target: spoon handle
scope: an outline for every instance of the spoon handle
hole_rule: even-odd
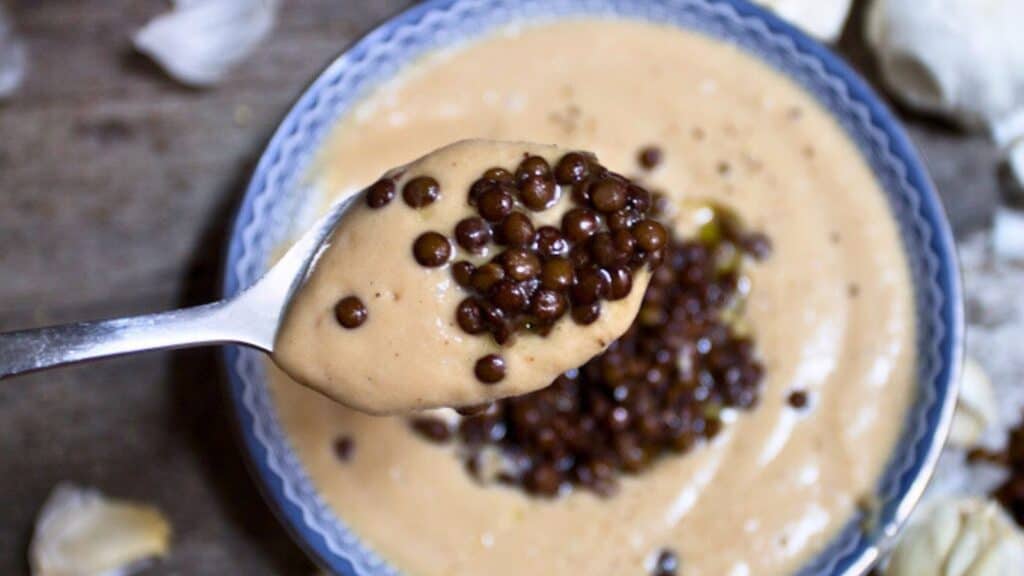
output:
[[[84,361],[144,351],[198,346],[207,344],[238,343],[263,347],[263,343],[254,342],[246,336],[246,329],[231,321],[230,310],[235,302],[222,301],[196,307],[134,317],[63,325],[24,330],[0,334],[0,379],[23,373]]]
[[[247,345],[266,352],[272,352],[276,331],[291,295],[302,279],[310,261],[314,260],[347,208],[355,202],[358,195],[354,195],[336,204],[301,237],[260,280],[231,299],[195,307],[142,316],[31,329],[0,334],[0,380],[19,374],[84,361],[145,351],[230,343]]]

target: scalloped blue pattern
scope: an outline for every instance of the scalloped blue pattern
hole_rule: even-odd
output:
[[[672,25],[710,35],[741,47],[801,84],[835,117],[856,144],[886,192],[892,212],[898,221],[914,284],[918,337],[918,390],[901,439],[878,485],[876,521],[869,523],[854,517],[829,545],[798,572],[799,576],[862,575],[906,520],[930,476],[952,417],[963,339],[961,292],[954,246],[943,210],[921,163],[896,120],[861,79],[830,52],[773,15],[742,0],[432,0],[412,8],[381,25],[336,59],[301,96],[272,138],[259,163],[238,214],[228,252],[223,295],[229,298],[256,281],[267,267],[273,248],[284,241],[305,194],[299,180],[334,122],[380,82],[395,75],[406,64],[431,50],[480,37],[502,26],[519,22],[533,23],[577,16],[636,19]],[[280,424],[267,386],[263,355],[250,350],[229,347],[225,352],[231,395],[252,467],[267,498],[294,536],[320,564],[337,574],[347,576],[391,575],[398,573],[357,538],[318,495]]]

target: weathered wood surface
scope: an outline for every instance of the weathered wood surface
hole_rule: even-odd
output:
[[[144,312],[213,299],[225,230],[250,170],[275,123],[312,76],[335,54],[375,23],[402,7],[406,1],[309,0],[286,3],[275,33],[225,84],[207,92],[177,87],[130,49],[130,34],[166,4],[155,0],[19,0],[10,4],[18,27],[29,42],[32,68],[26,84],[13,100],[0,107],[0,330],[42,323]],[[149,574],[305,575],[313,570],[264,506],[237,451],[221,391],[220,368],[211,350],[141,356],[32,376],[0,385],[0,574],[26,573],[25,554],[34,514],[55,483],[66,480],[99,487],[114,494],[154,502],[169,513],[176,531],[173,555]],[[922,120],[908,122],[961,232],[985,223],[996,195],[994,151],[986,142]],[[870,68],[854,36],[848,35],[842,46],[853,61]]]

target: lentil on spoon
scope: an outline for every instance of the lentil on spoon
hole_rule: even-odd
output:
[[[664,229],[648,217],[650,193],[603,166],[591,154],[532,144],[466,140],[446,147],[381,177],[345,215],[288,310],[275,344],[275,360],[290,376],[347,405],[371,413],[393,413],[440,406],[464,406],[535,390],[549,384],[558,374],[588,361],[624,332],[635,317],[652,270],[660,260]],[[593,195],[573,193],[579,187],[596,189]],[[349,310],[355,297],[363,307]]]

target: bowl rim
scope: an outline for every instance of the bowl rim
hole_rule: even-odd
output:
[[[862,106],[868,128],[876,130],[883,146],[896,162],[908,190],[916,192],[917,212],[928,226],[925,243],[936,258],[933,282],[940,297],[939,306],[938,365],[929,387],[920,373],[917,377],[919,391],[935,388],[938,399],[916,439],[901,435],[893,454],[901,454],[904,441],[913,445],[910,465],[899,466],[893,461],[887,462],[884,476],[912,474],[887,510],[874,511],[887,520],[866,533],[854,550],[846,550],[844,562],[820,561],[832,551],[833,543],[809,559],[809,564],[798,570],[798,575],[841,574],[852,576],[865,573],[898,534],[929,483],[952,421],[964,348],[964,319],[961,278],[953,235],[941,201],[920,158],[898,120],[862,78],[834,53],[770,12],[745,0],[650,0],[671,10],[684,6],[701,7],[755,26],[759,32],[781,40],[792,50],[820,68],[819,72],[839,85],[849,98]],[[345,69],[371,53],[376,45],[392,41],[395,31],[464,5],[500,4],[505,0],[427,0],[388,18],[339,53],[302,92],[279,125],[262,154],[236,214],[226,252],[223,286],[223,297],[233,297],[247,285],[244,279],[255,280],[266,262],[246,261],[247,241],[251,243],[260,202],[268,202],[266,188],[282,159],[282,150],[302,132],[302,115],[320,104],[319,99]],[[292,486],[270,462],[269,445],[256,431],[258,420],[247,392],[247,380],[261,379],[258,374],[246,373],[240,358],[248,352],[236,347],[226,347],[224,357],[233,412],[247,464],[264,499],[293,538],[318,564],[339,574],[395,573],[370,552],[373,562],[356,567],[352,559],[337,552],[323,533],[311,527],[311,511],[297,504],[302,487],[316,495],[315,488]],[[303,467],[293,452],[285,455],[285,466]],[[853,521],[831,539],[847,540]],[[764,61],[764,56],[740,45],[746,54]],[[613,4],[627,5],[645,0],[608,0]],[[601,4],[603,0],[580,0],[571,4]],[[772,65],[777,72],[795,80],[790,72]],[[837,113],[813,94],[832,117]],[[271,412],[270,425],[280,430],[275,414]],[[872,164],[872,173],[884,188],[881,177]],[[903,237],[904,251],[911,252]],[[704,29],[690,31],[705,35]],[[809,88],[798,81],[805,93]],[[900,221],[901,235],[906,224]],[[858,152],[865,154],[859,141]]]

